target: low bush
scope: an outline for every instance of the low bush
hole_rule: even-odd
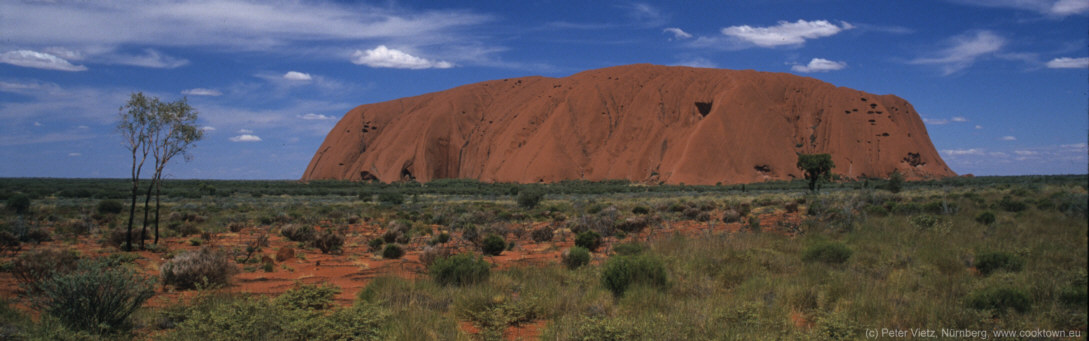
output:
[[[484,254],[488,255],[497,256],[501,254],[507,247],[507,243],[503,238],[498,235],[494,234],[490,234],[484,238],[481,244],[481,249]]]
[[[562,263],[572,270],[585,265],[589,263],[591,256],[590,251],[585,248],[577,246],[574,246],[562,255]]]
[[[1028,311],[1031,305],[1031,301],[1029,296],[1025,290],[1013,287],[999,286],[991,286],[971,292],[966,299],[966,301],[969,307],[980,310],[991,310],[997,313],[1002,313],[1008,309],[1012,309],[1022,313]]]
[[[602,236],[595,231],[590,230],[584,231],[576,236],[575,243],[576,246],[582,247],[592,252],[594,252],[599,248],[602,243]]]
[[[387,315],[375,306],[366,304],[356,304],[346,308],[318,310],[300,308],[287,303],[287,299],[272,299],[262,296],[240,296],[226,298],[204,299],[211,302],[199,304],[182,312],[185,318],[172,331],[159,338],[165,340],[381,340],[380,328]]]
[[[467,253],[456,255],[435,260],[429,268],[430,275],[435,282],[441,285],[447,286],[452,285],[463,286],[478,283],[487,280],[490,270],[490,266],[482,257]]]
[[[280,228],[281,235],[292,241],[301,242],[308,242],[314,239],[316,233],[315,232],[314,228],[308,225],[296,224],[288,224]]]
[[[629,243],[625,243],[615,246],[613,250],[616,254],[621,255],[634,255],[642,253],[647,250],[647,247],[643,244],[631,242]]]
[[[1007,195],[1002,198],[998,203],[998,207],[1005,211],[1010,212],[1020,212],[1025,210],[1029,207],[1022,201],[1014,199]]]
[[[276,303],[294,309],[324,310],[333,307],[335,296],[341,292],[341,289],[335,285],[329,284],[314,285],[298,283],[296,286],[277,297],[274,301]]]
[[[451,238],[450,234],[446,232],[441,232],[433,237],[429,242],[430,245],[444,244],[448,242]]]
[[[405,200],[404,195],[398,192],[384,192],[378,195],[378,201],[383,204],[388,205],[399,205],[403,204]]]
[[[390,243],[386,245],[382,252],[382,257],[385,259],[398,259],[402,257],[405,253],[402,247],[397,244]]]
[[[553,230],[548,226],[536,229],[531,232],[531,237],[533,241],[539,243],[551,241],[553,237]]]
[[[526,209],[533,209],[543,200],[544,196],[543,192],[528,190],[523,190],[518,193],[517,198],[517,203],[519,207]]]
[[[998,270],[1004,270],[1012,272],[1019,271],[1023,268],[1024,261],[1021,257],[1007,252],[985,252],[977,255],[975,261],[976,269],[983,275],[988,275]]]
[[[96,212],[102,215],[113,215],[121,213],[123,211],[124,207],[123,203],[117,200],[109,199],[99,201],[96,207]]]
[[[24,289],[29,292],[39,292],[41,283],[56,274],[68,273],[76,268],[80,257],[75,251],[52,248],[36,248],[19,254],[11,263],[11,273]]]
[[[939,223],[940,219],[935,216],[927,214],[919,214],[921,215],[916,215],[909,218],[909,222],[915,227],[921,229],[927,229],[933,227]]]
[[[204,247],[195,251],[188,251],[177,255],[163,264],[160,269],[163,285],[172,285],[177,289],[182,290],[200,287],[213,287],[227,285],[231,277],[239,271],[233,263],[229,254],[223,250]]]
[[[24,194],[16,194],[7,198],[5,205],[6,208],[13,211],[17,214],[23,214],[28,212],[30,208],[31,204],[30,198]]]
[[[607,261],[602,271],[602,283],[604,287],[612,292],[615,297],[621,297],[633,285],[645,285],[663,289],[667,287],[668,283],[664,265],[659,259],[648,255],[637,255],[635,256],[614,256]]]
[[[640,205],[633,207],[631,212],[634,214],[640,215],[644,215],[649,214],[650,210],[650,208],[646,206]]]
[[[329,229],[323,229],[316,234],[312,242],[313,245],[324,253],[337,253],[341,252],[345,240],[344,236],[337,233]]]
[[[66,328],[98,334],[111,334],[131,330],[130,316],[148,299],[154,295],[154,280],[141,278],[134,270],[127,266],[121,266],[98,260],[83,260],[72,271],[65,273],[58,273],[40,283],[41,295],[35,299],[35,305],[41,308],[44,313],[57,318]]]
[[[996,216],[991,211],[985,211],[980,213],[975,217],[975,221],[980,224],[985,225],[989,225],[993,224],[996,220]]]
[[[821,241],[810,245],[803,250],[803,261],[808,262],[820,262],[828,264],[841,264],[846,262],[852,255],[853,251],[844,244],[839,242],[825,241]]]

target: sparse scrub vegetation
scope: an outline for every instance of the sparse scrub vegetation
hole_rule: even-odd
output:
[[[184,252],[175,256],[163,264],[160,271],[163,284],[171,285],[180,290],[198,288],[206,288],[227,285],[231,277],[236,274],[238,270],[231,258],[225,251],[208,247],[204,247],[198,250]]]
[[[165,180],[163,195],[169,246],[146,259],[95,245],[69,264],[95,259],[146,274],[158,264],[160,271],[198,249],[224,250],[224,264],[253,272],[224,291],[202,277],[189,287],[163,282],[167,291],[197,288],[194,298],[142,308],[116,327],[80,332],[30,302],[31,289],[0,300],[0,339],[110,338],[199,339],[490,339],[517,330],[538,330],[542,339],[862,339],[864,330],[894,325],[927,328],[1084,330],[1086,307],[1086,177],[984,177],[905,182],[899,194],[881,190],[882,180],[825,182],[820,195],[808,195],[805,181],[715,186],[647,186],[622,182],[542,184],[485,184],[461,179],[419,184]],[[127,198],[127,181],[78,179],[58,188],[56,179],[33,181],[0,179],[0,200],[21,192],[33,199],[33,210],[0,217],[0,235],[21,242],[0,259],[1,276],[13,276],[18,258],[85,240],[109,240],[111,231],[124,231],[125,221],[97,211],[99,202]],[[322,270],[351,263],[350,271],[376,274],[353,302],[333,300],[335,287],[304,284],[280,295],[244,295],[246,284],[271,264],[274,276],[311,274],[318,261]],[[315,236],[329,230],[343,237],[342,254],[321,255],[315,242],[294,242],[280,232],[289,225],[310,226]],[[609,264],[641,257],[658,261],[661,271],[644,271],[647,282],[632,280]],[[504,237],[504,250],[517,243],[511,257],[483,257],[457,252],[480,252],[484,239],[493,234]],[[585,263],[571,243],[590,230],[602,238],[595,254],[585,249]],[[512,194],[538,190],[549,198],[531,209],[520,207]],[[359,192],[373,199],[384,193],[400,193],[406,201],[398,205],[360,201]],[[247,258],[245,247],[263,232],[273,243]],[[48,231],[52,239],[39,246],[25,238],[34,230]],[[390,245],[405,253],[401,262],[378,259]],[[86,233],[74,240],[67,226],[87,221]],[[46,265],[45,281],[64,273],[61,265]],[[751,216],[762,220],[761,234],[746,231]],[[732,210],[734,222],[701,221],[702,214],[725,218]],[[1024,209],[1010,211],[1002,201],[1024,202]],[[628,278],[627,287],[607,283],[606,278]],[[214,195],[199,190],[200,183],[215,187]],[[277,250],[293,250],[298,255],[279,257]],[[413,278],[389,277],[408,271]],[[196,231],[182,237],[180,228]],[[188,246],[190,238],[203,246]]]

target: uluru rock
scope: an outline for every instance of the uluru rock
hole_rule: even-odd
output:
[[[955,176],[937,153],[917,112],[907,101],[893,95],[875,95],[792,74],[652,65],[629,65],[586,71],[565,78],[529,77],[488,81],[408,98],[358,106],[347,113],[326,137],[303,174],[302,180],[328,179],[394,181],[413,180],[424,182],[442,178],[469,178],[489,182],[554,182],[572,179],[596,180],[619,179],[650,183],[721,184],[798,179],[805,175],[795,167],[798,153],[830,153],[836,166],[832,173],[848,178],[886,177],[896,170],[911,179]]]

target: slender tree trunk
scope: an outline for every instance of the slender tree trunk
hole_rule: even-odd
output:
[[[154,230],[154,240],[153,244],[157,245],[159,238],[160,207],[161,187],[161,180],[160,176],[156,176],[155,182],[156,190],[155,196],[156,200],[155,207]]]
[[[140,238],[140,248],[145,250],[145,241],[147,238],[147,229],[149,221],[150,200],[154,186],[155,180],[153,176],[151,183],[150,183],[145,197],[144,216]]]
[[[136,201],[138,194],[138,178],[133,178],[133,184],[132,193],[130,209],[130,215],[127,228],[126,240],[126,244],[124,246],[124,251],[132,251],[132,232],[134,223],[135,213],[135,209]],[[135,169],[135,162],[134,167]]]

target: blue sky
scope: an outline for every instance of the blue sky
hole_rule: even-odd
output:
[[[199,112],[206,139],[197,143],[189,163],[177,158],[165,171],[173,178],[246,179],[298,179],[326,134],[345,112],[357,105],[422,94],[486,80],[536,75],[561,77],[589,69],[636,63],[695,66],[793,73],[868,92],[897,95],[910,101],[922,116],[936,149],[956,172],[990,175],[1087,173],[1089,148],[1089,0],[779,1],[635,2],[613,1],[484,1],[462,2],[408,1],[365,2],[343,1],[12,1],[0,2],[0,157],[0,177],[128,177],[129,160],[114,127],[119,108],[135,90],[170,101],[185,96]]]

